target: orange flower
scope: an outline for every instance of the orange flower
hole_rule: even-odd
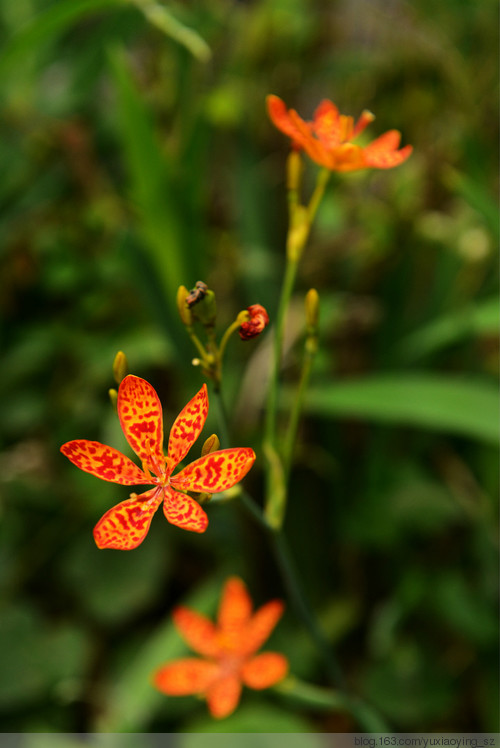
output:
[[[399,165],[409,157],[412,151],[412,146],[408,145],[398,151],[401,135],[397,130],[391,130],[385,133],[365,147],[359,146],[352,142],[374,118],[373,114],[365,109],[355,125],[352,117],[340,114],[336,106],[330,100],[323,100],[315,111],[313,121],[305,122],[294,109],[287,110],[283,100],[271,94],[267,99],[268,112],[275,126],[291,138],[295,148],[302,149],[318,164],[331,170],[345,172],[368,168],[386,169]]]
[[[217,625],[196,612],[184,607],[179,607],[173,611],[174,622],[182,636],[192,649],[203,655],[206,659],[190,657],[176,660],[161,667],[154,675],[154,685],[161,691],[169,696],[200,695],[206,698],[211,715],[216,718],[226,717],[234,711],[240,700],[242,684],[257,690],[268,688],[284,678],[288,669],[288,661],[282,654],[271,652],[254,654],[267,639],[282,615],[284,605],[278,600],[269,601],[252,615],[252,604],[244,583],[237,576],[226,580],[219,608]]]
[[[139,495],[132,493],[129,499],[111,508],[96,525],[93,532],[97,547],[127,550],[135,548],[144,540],[154,514],[162,501],[165,517],[171,523],[187,530],[200,533],[206,530],[208,519],[204,510],[186,491],[213,493],[224,491],[240,481],[252,467],[256,455],[251,448],[234,448],[212,452],[195,461],[172,477],[172,472],[184,458],[202,430],[208,414],[208,398],[205,384],[178,415],[170,431],[167,457],[163,453],[163,427],[161,403],[154,388],[143,379],[129,374],[121,383],[118,392],[117,409],[121,426],[127,441],[142,462],[142,470],[118,450],[93,441],[83,440],[70,441],[61,447],[61,452],[79,468],[104,480],[124,485],[142,485],[153,484],[154,488]]]
[[[247,311],[250,315],[249,319],[242,323],[238,331],[242,340],[250,339],[259,335],[269,323],[269,317],[265,308],[259,304],[255,304],[248,307]]]

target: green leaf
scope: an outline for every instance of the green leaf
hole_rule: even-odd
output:
[[[31,53],[36,46],[48,40],[53,41],[56,35],[64,33],[71,25],[80,19],[92,13],[98,12],[124,4],[124,0],[60,0],[45,11],[39,14],[6,43],[0,56],[0,72],[4,72],[10,67],[16,64],[26,56]]]
[[[175,302],[178,287],[188,276],[183,252],[181,227],[175,208],[174,189],[171,183],[166,157],[160,146],[149,114],[133,82],[123,50],[119,48],[112,48],[109,57],[118,95],[118,123],[127,161],[132,196],[137,206],[145,248],[163,287],[172,309],[176,309]]]
[[[211,56],[211,51],[208,45],[197,32],[181,23],[175,18],[171,14],[165,6],[159,4],[153,0],[130,0],[144,15],[151,24],[155,26],[165,34],[189,50],[193,56],[204,62],[208,61]]]
[[[62,687],[70,681],[77,683],[82,682],[89,655],[89,643],[83,631],[66,623],[56,624],[44,620],[36,610],[26,605],[21,604],[13,607],[4,607],[0,614],[0,658],[2,665],[0,672],[0,705],[2,709],[18,708],[29,702],[44,698],[51,689]]]
[[[231,748],[235,744],[234,735],[230,735],[230,740],[223,739],[222,733],[239,733],[238,741],[238,748],[277,748],[276,739],[262,733],[298,733],[287,739],[287,744],[292,748],[319,748],[320,743],[314,734],[314,727],[309,721],[287,710],[262,703],[248,704],[241,703],[235,712],[223,720],[215,720],[207,714],[204,718],[191,721],[185,728],[186,734],[179,738],[179,748],[219,748],[223,747]],[[207,733],[215,733],[213,740],[207,737]],[[203,737],[198,737],[195,733],[203,733]],[[243,699],[251,694],[244,692]],[[244,733],[259,733],[252,735],[244,735]]]
[[[197,58],[206,62],[211,56],[211,51],[206,43],[195,31],[176,20],[165,7],[152,0],[59,0],[50,7],[36,16],[6,43],[0,56],[0,73],[16,64],[33,51],[37,46],[47,41],[53,41],[75,23],[89,15],[118,7],[135,6],[151,24],[183,46]]]
[[[76,543],[69,549],[62,566],[62,574],[67,587],[89,613],[99,622],[116,625],[137,613],[153,601],[162,577],[169,563],[171,552],[164,542],[164,535],[152,528],[149,534],[148,543],[143,543],[134,554],[125,554],[106,552],[98,549],[92,539],[86,536],[77,539]]]
[[[104,704],[98,723],[94,729],[98,732],[141,732],[145,723],[161,710],[168,713],[169,704],[177,702],[175,698],[170,699],[155,689],[151,682],[151,676],[157,669],[170,660],[186,655],[188,651],[185,644],[177,631],[169,614],[154,632],[145,635],[143,645],[135,648],[134,656],[118,666],[112,676],[108,703]],[[185,602],[186,606],[204,613],[215,609],[222,584],[220,578],[214,578],[188,598]]]
[[[323,417],[355,417],[378,422],[409,425],[466,436],[490,443],[499,443],[498,409],[499,397],[497,388],[486,381],[417,373],[413,374],[400,373],[389,375],[378,375],[354,380],[333,382],[312,389],[306,397],[305,410]]]
[[[500,239],[499,218],[499,213],[497,200],[480,184],[473,179],[453,169],[449,169],[446,175],[446,179],[451,189],[463,197],[465,201],[482,216],[493,236],[498,240]]]
[[[468,337],[486,335],[498,335],[500,327],[500,302],[498,298],[494,297],[475,304],[438,318],[405,338],[398,346],[400,355],[405,361],[412,360],[417,360]]]

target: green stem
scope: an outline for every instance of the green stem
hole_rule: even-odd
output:
[[[312,367],[316,352],[315,340],[308,337],[306,341],[303,365],[298,390],[293,404],[287,431],[284,442],[283,455],[283,465],[285,476],[285,480],[287,483],[291,468],[299,421],[305,396],[310,378]]]
[[[309,223],[312,224],[324,194],[325,189],[331,176],[331,172],[325,168],[319,172],[315,188],[307,208]]]
[[[190,338],[194,345],[197,349],[203,361],[207,357],[207,353],[204,347],[198,337],[194,332],[192,327],[186,327],[187,331]]]
[[[278,309],[274,333],[273,356],[266,408],[265,435],[265,440],[269,453],[277,453],[276,446],[278,391],[279,375],[281,364],[283,339],[287,312],[294,286],[301,255],[308,239],[313,221],[318,209],[330,176],[330,170],[322,169],[318,174],[315,189],[306,208],[299,205],[296,190],[289,190],[290,210],[290,219],[287,240],[287,260]],[[273,501],[271,495],[275,488],[272,464],[269,463],[266,478],[266,507]],[[282,517],[284,517],[286,502],[286,490],[283,497]]]
[[[287,259],[287,261],[278,310],[274,332],[273,347],[273,357],[266,409],[265,440],[268,444],[274,447],[276,438],[276,427],[277,405],[278,385],[281,360],[285,321],[289,303],[294,285],[299,261]]]
[[[228,341],[231,335],[241,326],[242,322],[237,319],[227,328],[223,336],[219,345],[219,357],[221,361],[223,357]]]
[[[230,443],[230,439],[229,432],[227,415],[225,406],[220,388],[215,387],[214,392],[217,411],[217,417],[220,435],[221,448],[228,447]],[[240,496],[242,503],[255,520],[268,532],[270,527],[261,509],[253,499],[240,485]]]
[[[240,497],[245,508],[266,532],[270,540],[285,587],[292,602],[322,657],[332,682],[338,686],[339,690],[336,703],[331,703],[332,708],[344,706],[345,710],[349,712],[357,721],[360,726],[368,732],[383,732],[388,730],[379,716],[374,710],[356,697],[352,697],[345,692],[341,670],[327,640],[318,625],[315,617],[310,608],[300,584],[288,547],[283,531],[277,531],[269,525],[261,509],[251,496],[242,488],[240,488]],[[215,399],[222,446],[229,444],[229,431],[225,407],[220,390],[214,390]]]
[[[290,553],[286,539],[282,531],[278,531],[271,534],[272,548],[289,596],[298,614],[309,632],[311,637],[321,654],[331,682],[339,688],[343,689],[344,685],[342,673],[335,656],[331,650],[329,643],[320,629],[307,601],[299,582],[295,567]]]
[[[222,449],[229,447],[230,441],[227,415],[222,393],[220,387],[214,386],[214,391],[217,414],[217,418],[219,429],[219,437]]]
[[[292,676],[288,676],[285,680],[273,687],[275,691],[287,697],[298,701],[312,708],[338,711],[350,714],[365,731],[370,733],[385,732],[390,732],[390,728],[382,717],[363,701],[344,692],[316,686],[300,680]]]

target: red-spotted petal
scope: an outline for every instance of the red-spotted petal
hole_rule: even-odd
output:
[[[99,521],[93,531],[95,542],[99,548],[109,548],[121,550],[130,550],[137,547],[144,539],[149,529],[152,518],[162,500],[163,492],[161,488],[154,488],[140,495],[132,494],[131,498],[111,508]]]
[[[278,653],[267,652],[259,655],[244,663],[241,670],[241,676],[244,684],[253,689],[261,690],[273,686],[284,678],[288,671],[288,660],[282,655]]]
[[[279,600],[273,600],[262,606],[251,618],[245,628],[244,636],[242,636],[242,653],[250,654],[258,650],[269,637],[282,615],[284,608],[283,603]]]
[[[124,378],[119,387],[117,407],[120,423],[128,442],[134,451],[153,473],[158,474],[164,465],[162,411],[161,404],[157,394],[153,387],[145,380],[131,374]]]
[[[314,121],[313,128],[315,133],[324,146],[328,149],[334,148],[346,140],[346,134],[350,135],[346,126],[346,119],[343,115],[339,115],[338,109],[331,101],[323,100],[314,113]],[[351,131],[352,129],[352,120],[351,122]]]
[[[398,130],[392,130],[385,133],[371,143],[364,149],[365,159],[367,166],[374,168],[391,168],[404,162],[410,155],[413,149],[411,145],[406,146],[400,150],[396,150],[400,143],[401,135]]]
[[[199,391],[182,410],[175,420],[170,432],[168,448],[168,457],[173,467],[183,460],[192,445],[197,439],[202,430],[206,420],[208,412],[208,397],[206,385],[204,383],[202,387]]]
[[[235,576],[227,579],[223,591],[218,612],[218,621],[219,627],[222,632],[243,631],[250,618],[252,611],[252,602],[247,590],[246,586],[240,578]]]
[[[255,452],[250,448],[231,448],[210,453],[190,464],[177,474],[171,478],[171,484],[175,487],[190,491],[214,493],[223,491],[231,487],[241,480],[249,471],[255,460]]]
[[[241,693],[241,683],[239,678],[235,675],[227,675],[216,680],[208,689],[206,694],[207,702],[211,715],[215,718],[220,719],[229,716],[236,708],[239,702]]]
[[[219,650],[216,639],[217,633],[215,626],[209,619],[202,615],[183,606],[179,606],[173,612],[173,619],[176,626],[185,641],[195,652],[210,657],[216,656]]]
[[[219,666],[211,662],[196,658],[184,658],[174,661],[160,668],[153,676],[154,685],[165,694],[175,696],[181,696],[195,694],[202,694],[212,685],[219,674]]]
[[[142,470],[129,459],[117,450],[98,442],[86,440],[74,440],[63,445],[60,450],[72,463],[82,470],[104,480],[124,485],[137,485],[150,484],[151,482]]]
[[[164,488],[165,499],[163,508],[166,519],[172,524],[186,530],[201,533],[206,530],[208,523],[208,517],[198,502],[189,496],[176,491],[169,487]]]

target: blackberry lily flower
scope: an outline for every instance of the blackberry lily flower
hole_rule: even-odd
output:
[[[282,654],[273,652],[256,653],[269,636],[282,615],[284,605],[278,600],[273,600],[264,605],[252,615],[252,604],[245,585],[239,577],[230,577],[225,583],[219,608],[217,624],[213,624],[209,619],[185,607],[177,607],[173,613],[173,620],[181,635],[191,648],[203,656],[203,658],[187,657],[167,663],[154,674],[153,681],[157,689],[170,696],[200,695],[206,699],[211,716],[223,719],[235,710],[240,700],[242,685],[258,690],[268,688],[282,680],[288,672],[288,661]]]
[[[293,147],[305,151],[312,160],[331,171],[348,172],[367,168],[388,169],[396,166],[407,160],[413,149],[409,144],[397,151],[402,135],[396,130],[388,131],[364,147],[352,142],[374,118],[373,114],[365,109],[355,125],[353,117],[340,114],[337,107],[330,100],[323,100],[316,109],[312,122],[305,122],[294,109],[287,110],[285,103],[277,96],[271,95],[267,97],[268,115],[276,127],[291,138]]]
[[[107,511],[94,528],[94,538],[98,547],[129,550],[138,546],[146,536],[153,516],[162,501],[165,518],[171,523],[185,530],[201,533],[207,529],[208,517],[197,501],[188,495],[187,491],[213,494],[230,488],[242,479],[253,465],[255,454],[251,448],[233,448],[212,452],[196,460],[174,475],[173,471],[184,458],[202,431],[208,412],[208,396],[205,384],[177,416],[170,431],[167,456],[163,452],[163,427],[161,403],[154,388],[143,379],[129,374],[121,382],[118,393],[117,410],[122,429],[129,444],[142,462],[142,469],[116,449],[94,441],[82,440],[71,441],[61,446],[61,452],[77,467],[101,479],[123,485],[142,485],[153,484],[153,488],[139,495],[132,493],[129,498]]]

